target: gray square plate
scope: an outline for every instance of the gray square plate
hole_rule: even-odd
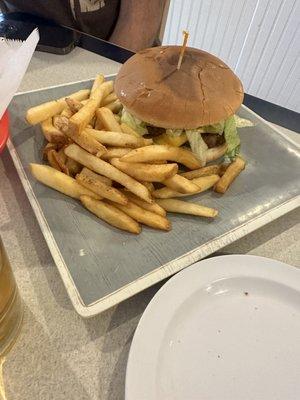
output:
[[[90,87],[91,81],[82,82],[16,95],[9,108],[11,140],[8,147],[28,197],[73,304],[78,313],[85,318],[95,315],[188,266],[300,205],[300,184],[299,180],[300,154],[298,146],[246,107],[241,107],[238,115],[253,120],[255,127],[240,129],[242,151],[248,162],[246,169],[224,196],[209,192],[194,196],[195,200],[219,210],[219,217],[214,221],[182,215],[169,215],[173,228],[170,232],[165,233],[144,227],[141,235],[136,236],[114,229],[91,214],[76,201],[38,183],[31,176],[27,167],[30,162],[42,163],[41,152],[44,142],[39,126],[28,126],[23,118],[28,107],[69,94],[82,88]]]

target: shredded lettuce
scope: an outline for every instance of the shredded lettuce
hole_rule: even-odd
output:
[[[206,161],[206,151],[208,148],[201,135],[201,131],[200,131],[196,129],[191,129],[193,130],[186,130],[186,134],[192,151],[199,159],[202,164],[205,165]]]
[[[186,133],[192,152],[199,158],[200,162],[204,165],[206,161],[206,157],[205,153],[208,148],[201,135],[201,133],[205,133],[224,134],[225,140],[228,146],[228,149],[225,155],[225,161],[231,161],[239,154],[240,148],[240,139],[237,130],[237,128],[247,127],[255,125],[250,121],[242,118],[236,115],[233,115],[226,120],[212,125],[203,126],[196,129],[185,130],[183,129],[166,129],[166,134],[173,138],[177,138]],[[146,123],[136,118],[123,107],[121,114],[121,122],[128,125],[142,136],[148,133]]]
[[[133,129],[142,136],[148,133],[146,126],[146,123],[138,119],[131,114],[124,108],[122,110],[121,119],[121,123],[125,123]]]
[[[212,125],[208,125],[203,127],[202,126],[203,132],[208,133],[222,134],[224,130],[225,122],[226,121],[219,121],[221,122]]]
[[[234,116],[230,116],[226,121],[214,125],[202,127],[200,129],[190,130],[186,130],[186,134],[190,144],[190,146],[194,154],[196,154],[201,162],[205,164],[206,160],[206,156],[205,154],[208,147],[202,138],[201,133],[205,132],[210,133],[224,133],[225,140],[228,146],[228,149],[225,155],[225,161],[231,161],[239,154],[240,148],[240,139],[238,135]]]
[[[202,127],[204,133],[216,133],[221,134],[224,132],[225,124],[226,121],[224,120],[217,123],[215,124]],[[250,127],[255,125],[250,120],[242,118],[235,114],[234,117],[237,128]]]
[[[253,122],[247,119],[242,118],[235,114],[234,117],[237,129],[238,128],[249,127],[254,126]]]
[[[239,153],[240,149],[240,139],[238,134],[234,116],[230,116],[225,122],[224,130],[224,134],[225,140],[228,146],[227,153],[226,151],[225,157],[225,161],[229,161],[228,160],[232,161]]]

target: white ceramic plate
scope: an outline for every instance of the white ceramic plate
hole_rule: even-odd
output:
[[[140,321],[131,346],[127,368],[126,385],[126,400],[253,400],[300,399],[300,271],[293,267],[273,260],[254,256],[233,255],[212,258],[201,261],[186,269],[168,281],[151,301]]]

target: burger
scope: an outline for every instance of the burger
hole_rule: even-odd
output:
[[[237,130],[235,113],[242,103],[244,95],[242,83],[234,73],[223,61],[209,53],[195,48],[186,48],[180,68],[177,67],[181,46],[162,46],[143,50],[137,53],[125,62],[118,74],[115,81],[115,91],[123,106],[121,120],[143,136],[152,138],[156,144],[166,144],[176,146],[189,145],[191,149],[198,157],[202,165],[223,156],[228,160],[233,160],[240,151],[240,141]]]

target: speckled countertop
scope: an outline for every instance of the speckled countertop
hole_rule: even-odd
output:
[[[23,328],[18,341],[8,356],[4,368],[4,375],[8,400],[76,400],[124,400],[124,383],[127,358],[132,337],[140,317],[148,303],[161,285],[157,285],[130,299],[97,317],[84,321],[73,309],[16,172],[9,154],[6,150],[0,158],[0,232],[11,261],[25,305],[25,314]],[[20,90],[25,91],[90,78],[100,71],[107,74],[117,72],[119,64],[80,49],[76,49],[71,54],[64,57],[41,53],[35,54]],[[269,257],[300,267],[300,211],[296,210],[282,217],[224,249],[221,253],[239,253],[259,255]],[[291,137],[299,141],[300,135],[289,133]]]

